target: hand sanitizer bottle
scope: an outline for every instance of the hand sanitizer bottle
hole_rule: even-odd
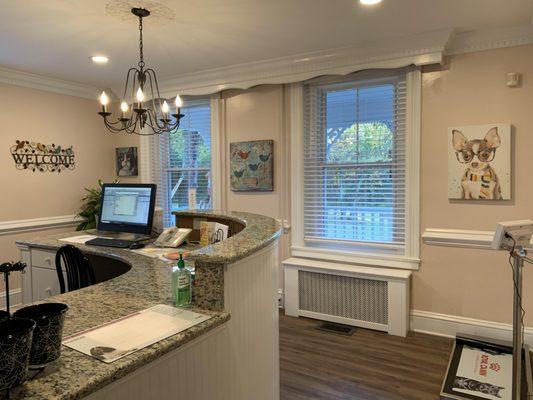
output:
[[[173,300],[175,306],[184,306],[190,304],[192,299],[192,295],[191,274],[189,270],[185,268],[185,263],[182,257],[181,253],[176,267],[173,268],[172,277]]]

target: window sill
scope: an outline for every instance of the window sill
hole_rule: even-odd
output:
[[[325,261],[331,261],[347,263],[357,265],[372,267],[379,267],[412,270],[419,270],[420,259],[416,258],[401,256],[389,256],[383,255],[373,256],[363,253],[349,252],[315,248],[306,247],[292,246],[291,248],[293,257],[299,257]]]

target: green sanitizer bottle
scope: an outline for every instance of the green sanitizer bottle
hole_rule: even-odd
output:
[[[191,274],[189,270],[185,268],[185,263],[183,259],[181,253],[176,267],[173,268],[172,277],[173,296],[174,306],[184,306],[190,304],[192,299],[192,295]]]

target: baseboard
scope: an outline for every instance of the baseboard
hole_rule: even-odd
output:
[[[503,323],[476,319],[417,310],[412,310],[410,317],[410,325],[412,331],[447,337],[454,337],[458,333],[464,333],[489,338],[512,341],[512,325]],[[524,334],[524,342],[533,347],[533,327],[525,327]]]
[[[18,288],[14,289],[10,289],[10,305],[11,311],[12,311],[22,305],[22,290],[21,288]],[[4,291],[0,292],[0,309],[5,310],[6,306],[6,293],[7,292]]]

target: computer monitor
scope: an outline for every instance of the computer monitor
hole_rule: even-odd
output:
[[[98,231],[134,233],[144,235],[151,235],[156,193],[156,184],[118,184],[103,184],[102,189],[101,204],[98,222]]]

